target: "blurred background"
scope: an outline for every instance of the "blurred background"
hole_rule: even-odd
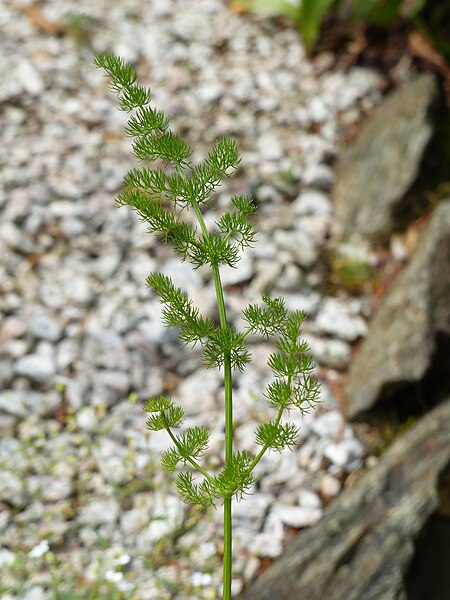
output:
[[[261,462],[254,494],[235,506],[234,594],[245,593],[295,539],[317,531],[317,540],[331,508],[356,523],[361,516],[339,506],[341,494],[366,483],[373,496],[376,483],[363,477],[372,468],[380,468],[380,480],[394,481],[374,495],[390,497],[352,538],[369,542],[364,532],[391,519],[390,508],[410,499],[398,522],[399,546],[381,550],[389,530],[371,535],[381,581],[387,570],[383,560],[401,562],[387,585],[409,599],[448,599],[448,573],[421,560],[421,539],[449,565],[448,444],[450,221],[450,118],[450,2],[427,0],[280,1],[276,0],[3,0],[0,18],[0,597],[5,600],[214,599],[221,586],[221,510],[201,514],[182,504],[158,459],[169,444],[163,433],[146,432],[142,404],[151,394],[172,394],[186,409],[189,425],[205,425],[213,432],[209,467],[218,466],[224,442],[221,374],[203,367],[198,351],[180,347],[175,331],[162,328],[160,305],[144,284],[149,272],[161,270],[186,289],[204,313],[214,315],[214,286],[209,273],[180,263],[127,208],[115,209],[114,200],[126,171],[135,165],[123,127],[127,120],[91,59],[98,53],[116,53],[134,65],[142,82],[152,89],[154,105],[164,110],[200,160],[219,136],[233,136],[244,157],[236,175],[222,186],[215,205],[220,213],[233,193],[249,194],[258,205],[258,244],[246,252],[238,269],[222,272],[231,320],[239,327],[242,309],[265,293],[285,295],[288,307],[308,312],[305,329],[322,383],[322,403],[301,421],[301,442],[296,451],[269,455]],[[253,430],[273,415],[262,396],[269,377],[265,364],[270,347],[261,341],[252,347],[253,363],[235,378],[236,443],[254,452]],[[359,560],[357,552],[329,558],[329,531],[320,550],[328,567],[340,572],[340,587],[317,577],[316,598],[389,598],[369,595],[361,563],[352,565],[361,587],[347,594],[352,577],[340,567]],[[411,456],[412,438],[421,452],[393,477],[390,442],[399,443],[397,456]],[[290,590],[265,583],[267,598],[292,598],[293,573],[285,571]],[[312,600],[314,589],[298,587]]]

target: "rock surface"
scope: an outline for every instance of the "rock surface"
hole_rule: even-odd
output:
[[[377,107],[364,125],[357,141],[344,152],[338,161],[336,170],[337,184],[334,192],[335,214],[345,233],[350,234],[354,232],[376,238],[387,236],[394,226],[393,213],[417,177],[424,152],[433,132],[433,127],[430,112],[437,95],[437,87],[434,77],[430,74],[422,74],[390,94],[381,105]]]
[[[408,266],[399,276],[384,298],[370,325],[369,334],[363,342],[351,365],[345,390],[349,417],[355,417],[368,410],[378,402],[387,401],[395,390],[422,379],[430,366],[436,348],[437,336],[450,336],[450,199],[438,206],[421,236],[416,250]],[[448,355],[445,360],[450,371]]]
[[[254,585],[242,595],[242,600],[290,600],[294,598],[307,598],[311,600],[396,600],[406,597],[404,580],[415,551],[415,542],[439,504],[438,479],[450,462],[450,397],[396,440],[380,459],[378,464],[362,476],[332,504],[320,522],[297,537],[281,558],[264,572]]]

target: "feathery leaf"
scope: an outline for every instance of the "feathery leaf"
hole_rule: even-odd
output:
[[[282,424],[275,421],[271,421],[258,427],[256,431],[256,443],[279,452],[288,447],[297,444],[299,429],[292,423],[288,423]]]

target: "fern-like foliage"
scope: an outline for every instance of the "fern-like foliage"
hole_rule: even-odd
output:
[[[279,451],[297,444],[299,432],[298,428],[294,424],[290,423],[281,424],[274,421],[272,421],[258,427],[256,433],[256,442],[260,445],[274,450]]]
[[[215,478],[214,483],[214,491],[219,497],[226,498],[230,498],[235,495],[240,499],[251,487],[255,480],[250,468],[254,458],[252,454],[244,450],[233,453],[230,461],[220,472]]]
[[[184,420],[184,410],[179,406],[174,403],[172,399],[164,396],[160,396],[148,399],[144,406],[144,411],[150,414],[146,423],[148,429],[154,431],[158,431],[163,429],[176,428],[181,426]]]
[[[199,164],[193,164],[191,146],[170,128],[170,120],[164,111],[151,107],[151,91],[138,83],[136,70],[119,57],[100,54],[93,63],[103,69],[110,82],[110,88],[117,95],[120,109],[130,114],[125,131],[132,139],[133,155],[143,163],[125,173],[123,188],[116,197],[117,206],[131,206],[147,226],[149,232],[157,234],[163,242],[170,245],[182,261],[188,261],[195,269],[205,265],[210,267],[215,285],[219,322],[202,315],[186,292],[174,284],[171,278],[162,273],[151,273],[147,279],[147,285],[156,292],[163,307],[161,316],[166,327],[176,327],[182,344],[199,345],[206,366],[223,370],[225,393],[225,457],[223,469],[210,474],[202,464],[209,442],[209,433],[205,427],[184,427],[185,411],[167,396],[152,397],[143,405],[147,415],[147,428],[152,431],[166,430],[174,444],[162,455],[161,465],[171,473],[177,471],[176,487],[183,501],[207,508],[221,499],[229,507],[224,526],[230,532],[231,500],[233,496],[242,497],[254,483],[254,469],[266,451],[279,451],[297,444],[299,432],[295,424],[282,421],[284,413],[296,408],[302,413],[313,407],[319,399],[319,385],[314,376],[314,366],[307,343],[301,340],[301,328],[306,315],[300,311],[288,312],[283,298],[262,297],[262,304],[251,304],[242,312],[246,327],[241,332],[228,323],[219,267],[223,265],[236,267],[244,249],[256,243],[257,232],[252,219],[256,211],[254,203],[243,194],[230,197],[231,209],[218,216],[214,232],[208,229],[202,212],[211,209],[216,188],[239,167],[241,158],[236,142],[227,138],[219,139]],[[274,377],[265,390],[266,399],[275,412],[274,418],[256,429],[256,443],[263,448],[255,457],[247,451],[233,451],[232,394],[232,370],[244,370],[251,357],[247,339],[248,334],[274,340],[275,348],[267,361]],[[195,214],[197,226],[185,219],[188,210]]]
[[[206,479],[199,484],[194,482],[193,476],[191,472],[180,472],[176,481],[176,487],[181,498],[185,503],[197,505],[204,509],[214,505],[214,495],[211,489],[211,486]]]

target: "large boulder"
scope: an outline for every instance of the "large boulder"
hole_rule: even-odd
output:
[[[378,464],[363,475],[331,504],[321,521],[298,535],[279,560],[272,564],[242,596],[242,600],[291,600],[295,599],[322,600],[405,600],[443,600],[449,597],[449,579],[448,520],[441,517],[444,528],[437,537],[438,542],[447,547],[445,556],[435,556],[424,565],[422,558],[430,548],[421,548],[421,543],[432,543],[429,525],[440,506],[439,481],[450,462],[450,397],[398,438],[379,460]],[[412,596],[410,590],[418,585],[412,568],[422,575],[421,586],[426,592]]]
[[[429,73],[421,75],[392,92],[374,111],[363,126],[358,139],[341,154],[336,168],[337,184],[334,192],[335,214],[345,233],[350,234],[355,232],[374,238],[385,238],[395,226],[395,215],[399,210],[399,205],[418,176],[423,156],[433,132],[432,108],[437,97],[437,86],[433,75]]]
[[[354,418],[369,410],[377,403],[385,403],[398,396],[398,392],[422,380],[434,362],[446,363],[440,365],[441,373],[450,373],[450,356],[443,345],[440,357],[436,351],[440,342],[450,337],[450,199],[438,205],[421,236],[417,247],[409,264],[396,280],[384,298],[369,327],[369,332],[352,361],[345,390],[348,416]]]

